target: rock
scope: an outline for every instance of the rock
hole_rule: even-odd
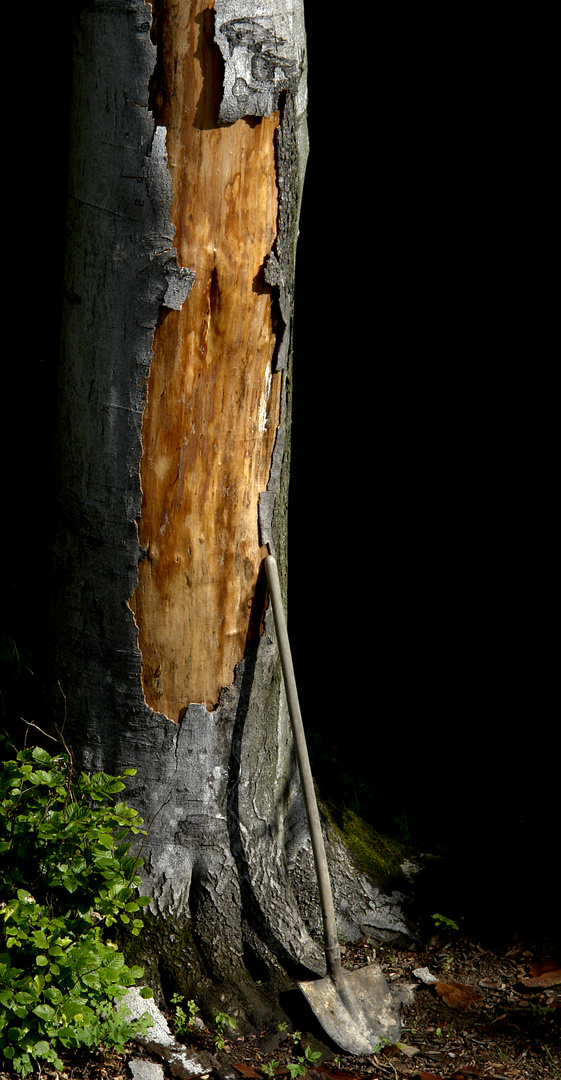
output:
[[[160,1046],[173,1047],[178,1045],[170,1030],[166,1019],[152,998],[145,999],[140,996],[141,987],[130,987],[126,995],[118,1000],[129,1012],[133,1019],[139,1018],[147,1013],[152,1017],[153,1023],[146,1035],[139,1034],[135,1040],[145,1045],[154,1042]]]
[[[126,1007],[133,1018],[138,1018],[148,1012],[153,1020],[153,1025],[146,1034],[138,1034],[134,1040],[168,1062],[172,1075],[180,1080],[190,1080],[194,1077],[208,1077],[217,1066],[216,1060],[206,1052],[195,1053],[176,1041],[170,1030],[166,1019],[152,999],[145,999],[140,996],[141,987],[131,987],[123,998],[118,1000]]]
[[[424,967],[413,970],[413,975],[424,983],[428,985],[435,984],[440,980],[430,972],[427,967]]]
[[[240,1080],[240,1072],[236,1069],[224,1063],[215,1068],[215,1075],[221,1080]]]
[[[182,1047],[178,1053],[166,1051],[162,1055],[167,1060],[172,1076],[182,1080],[191,1080],[195,1077],[199,1077],[203,1080],[212,1075],[216,1065],[215,1059],[210,1055],[203,1053],[195,1054]]]
[[[163,1066],[157,1063],[152,1062],[145,1059],[134,1058],[128,1061],[128,1067],[131,1072],[133,1080],[165,1080]]]

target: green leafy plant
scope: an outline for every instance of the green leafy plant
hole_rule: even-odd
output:
[[[276,1069],[279,1065],[279,1061],[273,1059],[270,1063],[261,1065],[261,1070],[266,1076],[273,1077]]]
[[[236,1026],[236,1021],[225,1012],[217,1012],[214,1016],[214,1024],[215,1032],[214,1040],[215,1044],[219,1049],[223,1049],[225,1045],[225,1039],[229,1029],[235,1030]]]
[[[188,1012],[186,1013],[182,1005],[184,999],[181,994],[175,993],[171,998],[171,1003],[174,1007],[173,1016],[174,1029],[177,1035],[183,1036],[189,1033],[198,1014],[198,1007],[195,1001],[191,999],[186,1002]]]
[[[380,1053],[386,1046],[390,1046],[392,1045],[390,1041],[386,1036],[382,1036],[380,1040],[376,1045],[373,1051],[374,1055]]]
[[[304,1056],[298,1057],[297,1062],[293,1063],[288,1062],[286,1066],[292,1077],[304,1076],[310,1066],[317,1064],[321,1058],[321,1052],[317,1051],[313,1052],[308,1045],[304,1052]]]
[[[317,1051],[313,1052],[308,1045],[304,1051],[304,1056],[299,1056],[296,1062],[287,1062],[286,1066],[292,1078],[305,1075],[309,1066],[316,1064],[321,1058],[321,1052]],[[301,1041],[302,1035],[301,1031],[288,1032],[288,1026],[286,1022],[279,1022],[277,1026],[279,1031],[283,1033],[285,1037],[291,1039],[295,1047]],[[273,1075],[271,1071],[270,1075]]]
[[[150,900],[136,895],[140,880],[136,873],[140,860],[128,854],[134,834],[145,833],[136,811],[114,797],[125,788],[124,777],[134,775],[135,769],[126,769],[121,778],[102,773],[74,777],[68,752],[54,757],[41,747],[19,751],[13,759],[2,762],[0,777],[0,1050],[13,1069],[24,1078],[34,1071],[40,1058],[62,1070],[61,1050],[103,1045],[119,1048],[151,1022],[148,1013],[139,1021],[130,1022],[124,1004],[116,1012],[113,1003],[142,977],[143,969],[125,964],[124,956],[106,934],[111,925],[124,925],[135,936],[143,926],[138,909]],[[141,996],[150,997],[152,992],[145,988]]]
[[[431,916],[438,929],[445,928],[455,931],[459,931],[459,925],[456,921],[441,914],[436,913]]]
[[[288,1032],[288,1023],[280,1021],[277,1025],[279,1031],[283,1034],[285,1038],[291,1039],[294,1045],[301,1040],[301,1031]]]

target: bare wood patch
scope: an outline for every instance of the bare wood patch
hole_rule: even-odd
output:
[[[215,707],[221,687],[232,682],[236,663],[243,657],[252,622],[252,609],[261,557],[258,530],[258,497],[267,486],[280,410],[282,374],[271,370],[276,343],[274,299],[263,275],[263,265],[275,241],[278,203],[274,142],[280,114],[218,127],[221,58],[212,38],[213,15],[205,0],[183,1],[166,11],[166,42],[160,61],[159,104],[168,132],[167,144],[173,194],[172,214],[179,265],[195,270],[195,283],[181,311],[163,310],[155,335],[142,430],[140,545],[148,552],[140,563],[138,585],[130,603],[138,627],[147,705],[177,721],[191,701]],[[180,56],[181,70],[167,71],[168,58]]]

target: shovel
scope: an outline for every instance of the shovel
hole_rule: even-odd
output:
[[[327,975],[323,978],[298,984],[322,1027],[335,1043],[350,1054],[363,1055],[374,1052],[384,1040],[393,1043],[399,1039],[400,1031],[399,1013],[379,965],[375,964],[350,972],[343,970],[338,940],[333,899],[320,821],[296,687],[276,560],[272,555],[267,555],[264,561],[272,607],[297,760],[307,815],[318,882],[324,932]]]

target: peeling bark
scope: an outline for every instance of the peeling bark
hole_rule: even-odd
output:
[[[255,1020],[278,1013],[278,992],[296,977],[324,971],[323,952],[311,935],[322,923],[313,895],[313,867],[292,749],[271,613],[267,608],[260,564],[263,545],[271,546],[285,578],[291,376],[290,339],[299,204],[306,155],[303,20],[300,0],[252,4],[252,52],[232,37],[249,17],[244,3],[162,0],[151,9],[141,0],[92,1],[76,10],[65,289],[59,384],[57,532],[53,573],[53,714],[59,725],[66,707],[66,735],[81,767],[138,770],[126,795],[151,827],[143,850],[145,887],[152,899],[150,924],[140,946],[153,983],[162,993],[176,986],[205,1006]],[[378,922],[405,930],[398,903],[376,896],[363,877],[343,871],[336,889],[347,933]],[[252,112],[233,118],[242,100],[228,71],[231,62],[238,74],[248,66]],[[328,843],[334,865],[343,856],[340,843]]]

